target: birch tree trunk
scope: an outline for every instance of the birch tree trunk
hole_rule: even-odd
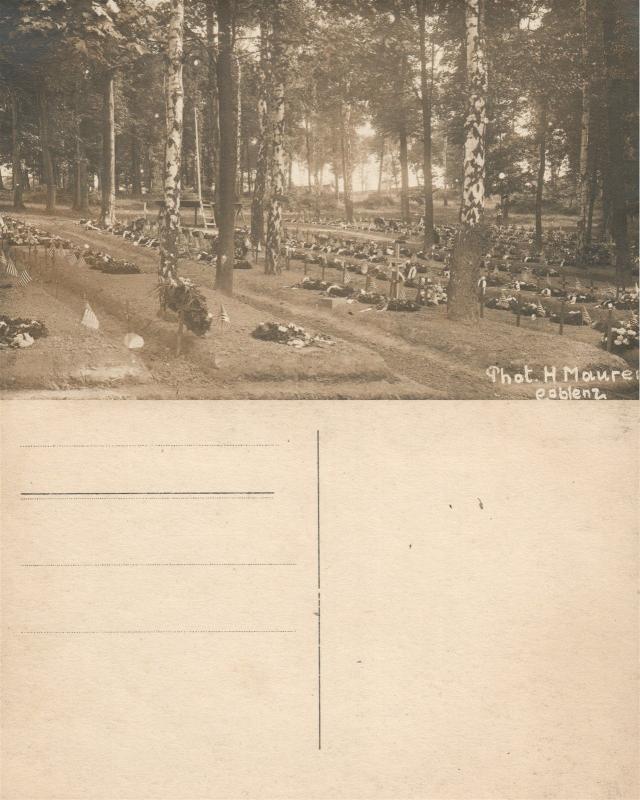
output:
[[[448,314],[451,319],[461,319],[476,320],[479,315],[477,296],[477,285],[482,254],[483,237],[481,227],[484,212],[485,192],[485,141],[486,119],[487,77],[484,46],[483,0],[465,0],[466,51],[469,110],[465,122],[464,168],[463,188],[460,212],[461,229],[454,249],[448,293]]]
[[[274,0],[273,5],[272,56],[271,60],[273,81],[271,116],[272,120],[272,158],[271,191],[268,214],[265,262],[265,274],[274,274],[279,271],[280,254],[282,239],[282,202],[284,193],[285,171],[285,97],[284,76],[286,52],[282,38],[284,31],[283,9],[281,0]]]
[[[423,246],[425,251],[429,249],[434,242],[433,178],[432,173],[432,118],[433,68],[433,43],[432,48],[431,80],[429,80],[427,66],[426,28],[427,0],[418,0],[418,9],[420,40],[420,57],[421,91],[423,126],[423,153],[424,197],[424,233]]]
[[[181,152],[182,148],[184,94],[183,87],[183,51],[184,5],[183,0],[171,0],[168,30],[165,81],[166,131],[165,150],[164,207],[160,251],[159,278],[161,282],[175,285],[178,277],[178,236],[180,229]]]
[[[111,226],[115,223],[116,193],[115,146],[115,115],[114,92],[114,77],[113,72],[108,72],[103,89],[103,123],[102,127],[103,149],[101,192],[101,211],[100,222],[106,226]]]
[[[234,111],[236,126],[236,153],[237,175],[237,183],[236,194],[239,201],[243,198],[244,189],[242,159],[242,112],[241,89],[242,74],[240,61],[237,53],[234,53],[233,64],[235,89],[236,87],[235,98]]]
[[[343,103],[341,107],[340,119],[341,125],[341,144],[342,162],[344,203],[345,209],[345,219],[347,223],[353,223],[352,176],[353,169],[352,160],[352,142],[351,119],[351,107],[349,103]]]
[[[42,179],[46,186],[46,209],[47,213],[54,213],[56,202],[56,186],[54,174],[53,161],[50,144],[49,115],[48,99],[46,90],[39,92],[38,98],[39,104],[40,140],[42,156]]]
[[[268,59],[267,28],[266,21],[261,23],[260,42],[260,80],[257,110],[258,124],[258,138],[259,138],[255,178],[251,209],[251,237],[254,244],[264,245],[264,201],[268,168],[269,138],[268,109],[267,99],[268,93]]]
[[[10,95],[11,105],[11,129],[12,151],[12,172],[13,206],[14,210],[21,210],[25,207],[23,201],[23,181],[21,157],[21,151],[19,107],[19,101],[17,92],[12,91]]]
[[[231,295],[233,291],[233,283],[235,216],[235,194],[237,163],[237,126],[234,111],[237,96],[234,84],[233,22],[234,0],[218,0],[217,7],[219,34],[219,49],[217,63],[218,96],[219,102],[220,152],[218,172],[217,217],[219,232],[215,287],[223,293]]]

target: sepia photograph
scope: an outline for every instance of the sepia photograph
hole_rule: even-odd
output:
[[[287,400],[454,399],[620,400],[638,398],[638,7],[632,0],[1,0],[0,19],[0,386],[4,397],[23,399]]]

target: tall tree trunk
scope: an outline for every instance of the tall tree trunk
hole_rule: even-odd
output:
[[[404,122],[399,129],[399,152],[401,175],[401,218],[404,223],[410,223],[409,179],[408,168],[408,147],[407,132]]]
[[[88,194],[87,171],[86,145],[82,135],[79,102],[76,107],[75,120],[75,166],[73,202],[73,209],[83,213],[88,212]]]
[[[444,207],[448,207],[448,172],[447,174],[448,166],[448,132],[445,130],[443,141],[443,203]]]
[[[241,202],[244,192],[242,156],[242,113],[241,84],[242,76],[240,60],[236,52],[234,54],[233,64],[234,72],[234,80],[236,89],[235,98],[234,110],[236,125],[236,153],[237,175],[237,186],[236,191],[237,199]]]
[[[431,64],[431,76],[429,81],[427,62],[426,29],[427,5],[427,0],[418,0],[418,9],[420,40],[421,95],[423,124],[423,142],[424,210],[424,232],[423,246],[426,252],[434,242],[433,176],[432,171],[432,116],[434,43],[432,41]]]
[[[103,120],[102,128],[103,148],[101,194],[101,213],[100,220],[103,225],[110,226],[115,223],[116,199],[115,135],[114,72],[109,72],[106,77],[103,92]]]
[[[218,0],[217,9],[219,32],[219,50],[217,62],[217,73],[219,108],[220,148],[218,171],[217,214],[219,232],[215,287],[223,293],[231,295],[233,290],[234,243],[235,223],[235,189],[237,165],[237,129],[234,107],[237,101],[237,95],[234,83],[233,20],[235,0]]]
[[[378,189],[378,194],[382,193],[383,172],[384,166],[385,137],[382,135],[381,139],[379,159]]]
[[[264,201],[269,162],[269,131],[267,98],[268,94],[268,81],[267,72],[268,50],[267,25],[264,20],[261,25],[260,40],[260,77],[257,113],[258,121],[258,148],[255,178],[251,209],[251,237],[254,244],[264,245]]]
[[[271,187],[267,224],[267,237],[265,257],[265,274],[274,274],[279,271],[280,255],[282,239],[282,202],[284,193],[285,171],[285,96],[284,75],[286,54],[283,39],[285,31],[282,0],[273,0],[272,11],[272,68],[273,78],[271,118],[272,122],[272,164]]]
[[[12,154],[12,172],[13,206],[14,210],[20,210],[24,209],[23,196],[23,182],[20,144],[21,144],[20,130],[19,101],[17,92],[13,91],[10,93],[11,107],[11,126]]]
[[[247,191],[251,194],[253,189],[252,178],[252,168],[250,152],[249,141],[248,137],[245,137],[244,147],[244,151],[245,163],[247,175]]]
[[[183,87],[183,54],[184,4],[183,0],[171,0],[167,37],[167,52],[165,74],[165,97],[166,119],[164,194],[164,205],[160,252],[159,277],[161,282],[175,285],[178,277],[178,236],[180,229],[181,158],[183,129],[184,92]]]
[[[341,145],[345,217],[346,223],[352,223],[354,219],[353,212],[352,181],[352,174],[353,170],[352,159],[352,154],[351,107],[349,103],[341,103],[341,112],[340,116],[341,124]]]
[[[49,117],[49,109],[48,98],[46,90],[42,90],[38,95],[39,103],[40,140],[42,155],[42,177],[46,187],[46,209],[47,213],[54,213],[56,204],[56,186],[53,161],[50,144]]]
[[[307,168],[307,185],[310,194],[312,190],[312,163],[311,142],[310,127],[308,118],[306,115],[304,119],[305,141]]]
[[[136,132],[132,130],[130,143],[131,151],[132,193],[133,197],[140,197],[142,193],[140,155],[139,141]]]
[[[625,154],[624,123],[627,110],[625,106],[625,73],[619,62],[618,43],[621,37],[618,28],[624,16],[618,0],[607,0],[603,5],[603,34],[606,81],[609,186],[611,209],[611,226],[615,247],[615,258],[617,289],[624,285],[624,275],[629,260],[625,182]]]
[[[588,247],[591,245],[593,232],[593,220],[595,204],[598,190],[598,176],[601,148],[600,137],[598,136],[592,141],[593,146],[592,163],[589,190],[588,206],[585,237],[586,243]]]
[[[206,10],[208,89],[208,95],[206,105],[207,142],[208,143],[207,152],[209,156],[206,167],[207,184],[210,186],[218,181],[218,164],[220,141],[218,110],[217,60],[218,55],[217,34],[217,24],[215,12],[216,0],[208,0]]]
[[[580,217],[578,225],[577,256],[578,261],[584,261],[590,244],[587,235],[589,207],[593,166],[592,152],[593,148],[591,140],[593,127],[592,112],[592,70],[591,25],[590,0],[580,0],[580,12],[582,43],[582,109],[581,118],[579,194],[580,206]]]
[[[542,224],[542,205],[544,189],[544,182],[546,167],[546,150],[547,128],[548,101],[546,96],[542,96],[539,101],[538,118],[538,130],[537,134],[538,146],[538,164],[535,207],[535,247],[539,252],[542,248],[542,237],[543,233]]]
[[[477,286],[483,247],[482,223],[484,212],[485,190],[485,142],[486,120],[487,76],[484,48],[483,0],[465,0],[466,47],[468,92],[468,112],[465,122],[464,177],[460,215],[461,227],[454,251],[448,293],[448,314],[450,318],[476,320],[479,316],[477,296]]]

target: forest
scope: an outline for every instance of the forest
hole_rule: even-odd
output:
[[[411,256],[434,253],[446,243],[448,318],[477,323],[482,312],[477,293],[495,251],[496,232],[520,223],[529,259],[552,258],[551,237],[562,237],[562,262],[592,280],[592,270],[610,269],[605,282],[614,285],[616,297],[637,280],[638,76],[638,9],[630,0],[167,0],[3,0],[0,10],[0,175],[8,209],[17,212],[40,205],[45,214],[71,213],[105,230],[130,221],[133,207],[158,216],[156,229],[161,304],[185,283],[181,273],[186,228],[216,231],[211,260],[215,291],[228,297],[235,292],[239,234],[267,276],[278,276],[292,255],[293,227],[323,225],[334,236],[359,228],[387,232]]]

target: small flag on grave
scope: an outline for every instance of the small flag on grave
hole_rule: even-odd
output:
[[[584,306],[582,306],[582,321],[583,325],[591,325],[592,323],[592,319],[589,314],[587,308]]]
[[[18,277],[18,272],[15,263],[9,256],[6,260],[6,270],[7,274],[13,277]]]
[[[218,317],[218,321],[222,327],[225,323],[230,324],[231,321],[228,313],[221,303]]]
[[[86,266],[86,263],[82,253],[80,252],[76,254],[76,263],[78,267],[82,267]]]
[[[3,252],[1,250],[0,252],[0,264],[4,266],[5,265],[7,264],[7,260]]]
[[[22,270],[19,275],[17,282],[21,287],[25,287],[33,280],[27,270]]]
[[[351,276],[349,272],[345,270],[344,277],[344,284],[345,286],[351,283]]]
[[[87,301],[85,308],[83,316],[81,320],[81,324],[86,327],[95,330],[99,330],[99,321],[93,310]]]
[[[50,244],[47,250],[47,254],[50,259],[51,259],[55,258],[56,250],[53,244]]]
[[[539,299],[538,302],[536,312],[538,317],[545,317],[546,315],[546,311]]]

